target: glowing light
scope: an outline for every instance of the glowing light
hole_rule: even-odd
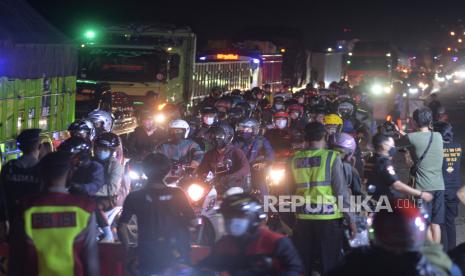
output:
[[[85,44],[81,44],[81,48],[84,48],[85,46]]]
[[[163,104],[159,104],[157,108],[160,112],[161,109],[162,111],[163,109],[167,104],[165,103],[161,103]]]
[[[235,54],[217,54],[216,57],[217,59],[224,60],[237,60],[239,59],[239,55]]]
[[[455,36],[455,32],[453,31],[451,31],[450,34],[451,36]]]
[[[140,176],[137,172],[130,170],[128,174],[129,174],[130,179],[135,180],[139,180],[140,178]]]
[[[254,64],[259,64],[260,62],[260,60],[255,58],[252,59],[252,60]]]
[[[463,79],[465,79],[465,71],[457,71],[453,74],[457,77]]]
[[[198,184],[192,184],[188,187],[187,191],[187,195],[188,194],[191,200],[196,201],[200,200],[202,197],[205,191],[204,187]]]
[[[351,56],[354,54],[351,52],[349,52],[348,55]]]
[[[350,64],[351,64],[351,61],[349,60],[345,63]]]
[[[419,89],[417,88],[409,88],[409,93],[412,94],[417,94],[419,91]]]
[[[386,53],[386,57],[391,57],[391,53]]]
[[[344,46],[340,45],[339,44],[338,49],[343,49],[343,47]]]
[[[199,60],[205,61],[206,59],[206,57],[204,56],[202,57],[200,57]]]
[[[96,35],[95,31],[91,30],[89,30],[85,32],[85,37],[88,39],[93,39],[97,36]]]
[[[328,52],[332,52],[334,50],[330,47],[328,48],[327,49]]]
[[[285,53],[286,51],[286,49],[285,48],[281,48],[280,51],[281,53]]]
[[[392,89],[391,87],[387,86],[383,88],[383,91],[387,94],[391,93]]]
[[[283,179],[285,174],[285,170],[281,168],[282,169],[274,169],[272,168],[269,173],[269,176],[273,184],[279,184],[282,180]]]
[[[448,51],[450,52],[452,49],[451,47],[448,47],[447,50]]]
[[[374,84],[371,88],[372,93],[376,95],[378,95],[382,93],[383,92],[383,88],[382,86],[378,84]]]
[[[461,38],[460,37],[457,41],[460,43],[462,43],[463,42]]]
[[[168,47],[167,50],[168,51],[172,51],[172,47]]]
[[[154,119],[155,122],[158,123],[164,123],[166,120],[166,116],[163,114],[157,114]]]

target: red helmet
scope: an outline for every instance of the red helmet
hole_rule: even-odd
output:
[[[273,114],[273,118],[274,120],[279,118],[283,118],[287,119],[289,118],[289,114],[287,112],[281,111],[279,111]]]
[[[288,113],[295,112],[297,111],[298,112],[301,114],[304,112],[304,109],[303,105],[299,104],[291,104],[288,108]]]
[[[427,228],[427,220],[425,214],[418,208],[414,205],[415,203],[411,201],[403,199],[389,202],[391,206],[390,210],[383,209],[376,213],[373,222],[373,226],[375,237],[374,241],[377,245],[386,249],[398,252],[413,251],[418,251],[425,241]]]

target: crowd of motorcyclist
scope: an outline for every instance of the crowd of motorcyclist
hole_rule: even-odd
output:
[[[101,110],[92,111],[87,118],[77,120],[68,127],[70,137],[57,148],[57,152],[44,154],[39,129],[22,131],[16,142],[24,155],[15,162],[7,163],[2,169],[1,185],[2,209],[0,216],[2,222],[1,237],[12,244],[11,275],[24,275],[28,269],[17,263],[45,253],[39,242],[61,232],[41,232],[36,229],[63,228],[61,220],[54,222],[64,204],[58,193],[71,194],[67,207],[78,206],[85,211],[95,207],[94,220],[79,220],[78,215],[87,218],[86,214],[76,213],[73,226],[88,229],[85,238],[68,233],[70,248],[77,255],[96,247],[80,241],[97,240],[104,242],[121,241],[127,250],[131,250],[130,224],[133,216],[137,216],[138,246],[136,253],[142,275],[162,273],[175,262],[190,265],[188,254],[190,240],[188,230],[195,227],[196,216],[184,191],[176,187],[189,178],[205,179],[212,175],[221,200],[219,211],[223,216],[226,235],[213,246],[211,255],[196,265],[201,269],[227,271],[234,275],[298,275],[316,273],[335,275],[423,275],[462,275],[441,250],[432,251],[450,263],[445,269],[421,252],[427,243],[421,227],[427,227],[427,220],[417,207],[396,210],[392,213],[382,212],[372,221],[375,232],[374,245],[371,249],[355,250],[343,245],[346,228],[350,240],[358,231],[353,214],[322,216],[303,214],[296,220],[285,215],[278,219],[280,226],[271,225],[270,215],[263,211],[263,197],[272,194],[265,170],[278,163],[284,164],[288,178],[275,195],[301,195],[312,196],[316,193],[339,195],[365,195],[369,190],[364,183],[364,153],[374,148],[378,156],[383,156],[387,187],[430,202],[432,195],[398,182],[388,157],[393,157],[394,139],[402,131],[389,122],[381,126],[370,145],[374,125],[369,102],[350,88],[347,82],[342,81],[325,87],[325,83],[311,84],[298,92],[284,91],[272,93],[268,89],[254,88],[249,91],[234,90],[226,94],[219,88],[213,89],[210,95],[193,106],[188,114],[167,103],[153,101],[138,113],[138,127],[124,138],[112,133],[113,115]],[[74,275],[99,275],[97,264],[85,258],[78,261],[73,257],[65,261],[79,263]],[[302,160],[329,164],[313,176],[301,169],[314,165],[295,166]],[[61,275],[67,268],[46,268],[55,260],[64,260],[54,255],[48,264],[39,263],[34,273],[51,271],[51,275]],[[140,165],[145,186],[136,191],[129,170]],[[117,222],[109,219],[109,212],[122,206],[122,214],[116,231]],[[434,120],[438,120],[441,108],[435,106]],[[53,218],[41,218],[45,212],[53,212]],[[52,177],[46,175],[55,165],[57,170]],[[26,247],[25,239],[32,241],[33,250]],[[227,194],[233,188],[240,188],[239,193]],[[27,198],[42,190],[41,197]],[[383,262],[381,271],[372,267]],[[32,216],[32,226],[24,219]],[[319,186],[330,185],[332,189],[328,190]],[[302,191],[302,181],[309,185]],[[400,267],[389,270],[392,263]],[[342,252],[353,251],[351,255]]]

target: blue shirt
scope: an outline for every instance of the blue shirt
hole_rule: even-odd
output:
[[[242,150],[251,164],[256,161],[259,156],[264,156],[264,161],[274,161],[274,152],[272,147],[269,141],[265,137],[261,136],[258,136],[248,141],[241,139],[236,140],[234,144],[236,147]]]

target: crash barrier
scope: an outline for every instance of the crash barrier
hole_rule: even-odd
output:
[[[101,276],[131,276],[135,275],[131,271],[131,263],[134,263],[134,259],[130,259],[123,247],[120,243],[99,243],[99,252]],[[193,264],[197,264],[201,260],[205,258],[210,252],[209,247],[193,245],[192,248],[190,257]],[[7,244],[0,244],[0,276],[6,276],[9,252],[9,248]]]

